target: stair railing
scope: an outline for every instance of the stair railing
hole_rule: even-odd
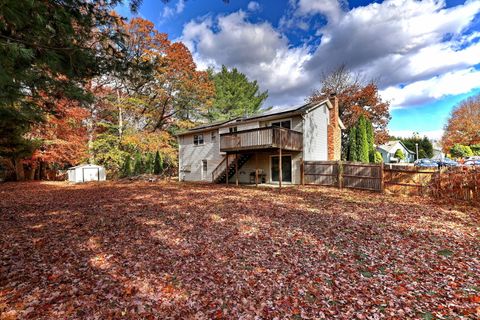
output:
[[[223,160],[220,163],[212,172],[212,182],[215,182],[217,178],[219,178],[225,171],[225,174],[229,174],[226,171],[226,164],[227,158],[228,156],[229,167],[235,160],[235,154],[230,154],[226,156],[225,156]]]

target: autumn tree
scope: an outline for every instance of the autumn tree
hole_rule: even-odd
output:
[[[206,116],[210,121],[226,119],[241,116],[250,116],[259,112],[263,102],[268,98],[268,91],[259,92],[259,86],[256,81],[250,81],[245,74],[241,73],[235,68],[228,70],[226,66],[222,66],[221,71],[212,75],[215,88],[215,97],[213,101],[212,107],[208,109]]]
[[[158,32],[152,22],[139,18],[135,18],[123,27],[129,38],[127,51],[132,52],[140,61],[150,61],[154,67],[150,77],[135,78],[126,86],[134,89],[128,91],[128,98],[122,101],[131,114],[132,119],[140,129],[151,131],[160,131],[170,129],[183,120],[196,120],[210,107],[214,92],[214,86],[210,80],[207,72],[197,70],[191,54],[183,43],[170,41],[166,34]]]
[[[456,144],[470,146],[480,143],[480,95],[476,95],[461,102],[454,108],[446,125],[442,139],[442,145],[445,152],[447,152]]]
[[[339,100],[339,116],[347,129],[342,135],[342,154],[343,158],[347,158],[348,148],[348,130],[355,125],[361,115],[364,115],[373,125],[375,140],[375,144],[381,144],[388,141],[388,133],[387,126],[391,118],[389,111],[389,102],[383,101],[379,94],[375,81],[366,81],[362,75],[354,73],[343,64],[329,73],[323,73],[322,75],[320,88],[312,93],[312,95],[306,101],[321,101],[332,94],[336,94]]]

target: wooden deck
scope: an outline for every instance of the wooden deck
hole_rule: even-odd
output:
[[[274,148],[278,148],[290,151],[302,151],[303,147],[303,136],[301,132],[279,127],[264,127],[224,134],[220,134],[220,152],[227,152],[247,150],[254,150]]]

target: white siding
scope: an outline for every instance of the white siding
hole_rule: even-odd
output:
[[[213,171],[223,159],[223,155],[220,154],[219,147],[220,139],[218,129],[216,129],[211,131],[203,132],[204,140],[204,145],[194,145],[193,138],[194,140],[194,134],[180,136],[178,140],[179,144],[179,180],[184,181],[212,181],[211,176]],[[207,160],[207,173],[205,177],[202,177],[202,160]],[[211,132],[215,132],[216,140],[212,142]]]
[[[303,143],[304,161],[317,161],[328,160],[328,136],[327,131],[329,115],[328,105],[324,104],[307,113],[304,118],[304,122],[303,133],[304,131]]]
[[[258,121],[256,122],[251,122],[234,124],[234,123],[231,124],[227,127],[223,127],[218,130],[220,130],[220,134],[227,133],[229,133],[229,128],[232,127],[237,127],[237,131],[249,130],[250,129],[259,128],[260,126]]]

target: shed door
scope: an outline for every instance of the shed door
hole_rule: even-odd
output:
[[[83,168],[83,181],[98,181],[99,179],[99,169],[97,168]]]

